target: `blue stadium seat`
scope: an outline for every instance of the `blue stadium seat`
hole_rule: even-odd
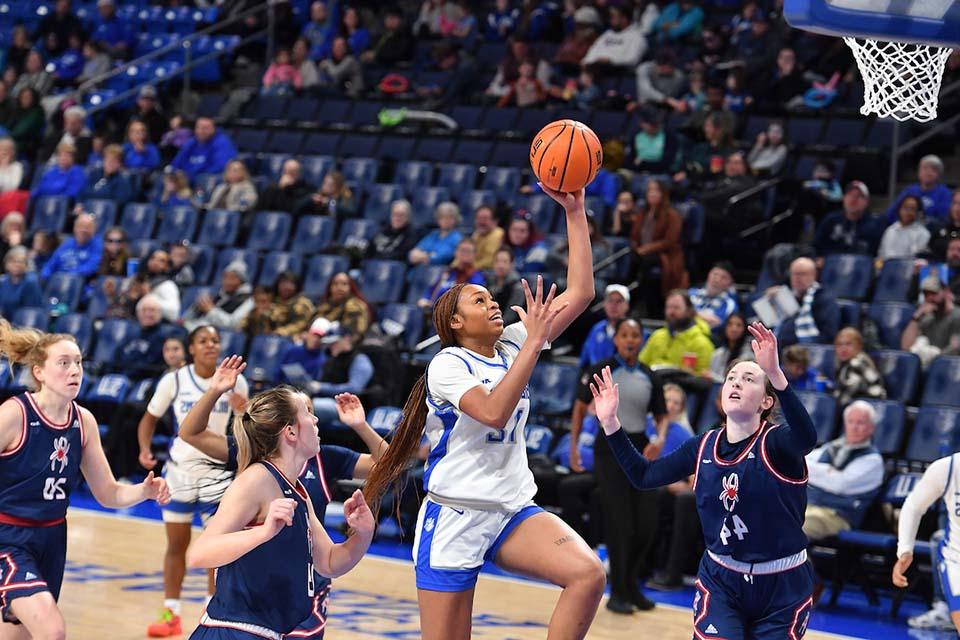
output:
[[[552,232],[556,223],[557,219],[564,217],[558,215],[560,207],[553,199],[544,194],[535,194],[522,198],[518,198],[516,204],[516,208],[525,210],[531,215],[534,223],[538,230],[543,233],[548,233]]]
[[[820,133],[823,127],[823,120],[819,118],[791,118],[787,124],[786,136],[792,145],[809,146],[816,144],[820,137]]]
[[[254,381],[263,382],[271,382],[276,381],[278,375],[280,362],[285,354],[294,344],[287,338],[273,335],[258,335],[252,339],[247,356],[247,367],[245,375]]]
[[[891,400],[877,400],[860,398],[873,407],[877,414],[876,428],[873,437],[873,442],[883,455],[894,455],[899,453],[905,433],[906,411],[902,403]]]
[[[911,403],[915,397],[921,373],[921,362],[916,354],[895,350],[881,350],[870,353],[870,355],[884,379],[888,399],[907,404]]]
[[[77,275],[60,272],[52,274],[50,278],[47,282],[44,291],[44,296],[47,300],[51,300],[55,298],[62,304],[66,304],[71,312],[76,311],[79,304],[84,285],[83,278]]]
[[[302,123],[312,125],[316,122],[316,114],[320,107],[320,101],[312,97],[294,97],[289,104],[286,115],[287,120],[293,123]]]
[[[370,158],[376,156],[376,148],[379,142],[379,136],[368,134],[348,133],[344,134],[343,140],[338,153],[339,156],[352,157],[361,157]],[[347,115],[353,112],[352,106]]]
[[[191,244],[189,250],[192,257],[192,261],[191,265],[195,276],[194,284],[206,284],[210,282],[213,272],[215,266],[217,250],[210,246],[199,244]]]
[[[447,269],[447,265],[417,265],[408,271],[406,279],[408,284],[406,300],[408,304],[414,304],[423,297],[427,288],[432,286]]]
[[[914,258],[901,258],[899,259],[890,259],[885,261],[876,280],[873,298],[873,302],[907,302],[914,268]]]
[[[529,143],[523,142],[499,141],[496,144],[489,160],[491,164],[499,166],[511,166],[525,168],[529,165]]]
[[[839,147],[845,149],[851,147],[860,145],[863,140],[869,122],[862,118],[846,118],[832,117],[827,121],[827,125],[822,140],[823,144]]]
[[[124,401],[131,386],[131,381],[127,376],[114,373],[109,373],[101,377],[86,393],[84,399],[85,403],[97,403],[113,405],[117,405]]]
[[[625,130],[629,127],[629,114],[619,111],[596,111],[589,121],[591,127],[601,139],[612,138],[616,138],[622,135]]]
[[[925,406],[934,405],[956,407],[960,407],[960,397],[954,395],[960,388],[960,356],[939,356],[930,364],[923,387],[921,405]]]
[[[278,152],[280,153],[267,153],[260,157],[258,174],[268,177],[271,182],[277,181],[282,173],[283,165],[292,156],[288,153]]]
[[[432,178],[434,169],[432,163],[422,161],[406,160],[397,164],[394,177],[394,182],[402,187],[405,193],[411,194],[419,187],[431,186]]]
[[[548,427],[541,425],[535,425],[527,423],[524,429],[524,440],[528,455],[548,455],[553,441],[553,433]]]
[[[75,337],[82,353],[86,355],[88,353],[93,335],[93,324],[91,319],[86,315],[78,313],[71,313],[58,317],[54,322],[52,328],[53,332],[58,333],[67,333]]]
[[[461,139],[456,145],[453,150],[450,157],[450,161],[456,163],[471,163],[479,165],[485,165],[493,147],[493,143],[491,140],[479,139]]]
[[[833,345],[809,344],[803,345],[807,349],[810,359],[810,365],[816,369],[819,373],[832,380],[835,372],[835,353]]]
[[[217,294],[217,288],[207,285],[194,285],[182,288],[181,299],[181,317],[189,311],[198,298],[202,295],[206,295],[214,299]]]
[[[341,226],[339,231],[337,243],[342,246],[347,247],[365,247],[374,236],[378,230],[379,226],[376,221],[362,218],[352,218],[344,221]]]
[[[311,156],[304,156],[300,158],[302,168],[303,178],[307,183],[319,188],[326,173],[335,166],[335,160],[332,156],[324,155],[315,155]]]
[[[417,143],[417,138],[406,136],[383,135],[381,138],[377,156],[395,161],[399,161],[414,157],[414,150]]]
[[[475,130],[481,128],[481,123],[484,107],[480,106],[457,105],[452,108],[449,116],[455,121],[461,130]],[[500,55],[502,47],[501,45],[493,45],[497,52],[491,55]],[[481,44],[481,55],[485,44]]]
[[[412,205],[412,221],[414,226],[422,228],[435,225],[434,218],[436,206],[442,202],[451,200],[451,192],[445,187],[439,186],[437,187],[424,187],[418,188],[414,194]]]
[[[488,109],[484,114],[479,128],[495,132],[501,132],[515,130],[515,125],[519,115],[520,110],[515,107],[508,107],[504,108]]]
[[[486,172],[483,176],[481,183],[482,188],[492,190],[501,202],[512,204],[518,198],[522,179],[520,170],[514,167],[496,167],[492,166],[487,168]]]
[[[372,428],[384,437],[395,429],[399,424],[403,416],[403,411],[401,407],[385,406],[374,408],[368,415],[368,422]]]
[[[860,300],[865,300],[871,283],[873,271],[872,258],[864,255],[844,254],[834,254],[826,256],[820,275],[819,280],[825,290],[837,298]]]
[[[191,241],[196,231],[199,216],[197,210],[191,206],[177,206],[167,208],[162,212],[160,225],[153,239],[165,244],[169,244],[186,240]]]
[[[289,152],[298,153],[303,140],[302,132],[286,130],[279,131],[274,131],[270,136],[264,150],[270,153],[282,153]]]
[[[369,303],[377,305],[399,301],[403,288],[404,277],[406,272],[406,264],[398,261],[384,260],[371,260],[363,262],[362,274],[360,278],[362,290]]]
[[[241,260],[247,265],[247,274],[249,282],[256,282],[259,271],[260,263],[260,255],[255,251],[247,249],[229,248],[223,248],[217,256],[216,266],[212,279],[213,286],[219,287],[223,271],[228,265],[236,260]]]
[[[139,203],[129,203],[124,206],[121,218],[120,225],[123,229],[129,240],[143,240],[151,238],[156,219],[157,212],[155,206],[151,204]]]
[[[453,149],[454,141],[448,138],[442,138],[428,137],[422,139],[416,149],[416,159],[437,163],[443,163],[447,161]]]
[[[232,137],[234,144],[239,151],[257,152],[266,149],[269,132],[263,129],[248,129],[244,128],[235,130]]]
[[[221,356],[225,358],[231,355],[242,355],[246,350],[246,343],[247,337],[243,332],[234,330],[222,329],[218,330],[220,336],[221,346]]]
[[[287,212],[261,211],[255,215],[246,248],[263,251],[283,250],[286,246],[292,225],[292,216]],[[321,247],[314,246],[313,250],[317,252]]]
[[[15,326],[31,328],[46,332],[49,324],[49,315],[48,308],[44,307],[19,307],[14,312],[11,319],[11,323]]]
[[[492,207],[496,212],[496,205],[497,199],[496,195],[492,190],[486,189],[472,189],[462,193],[459,203],[463,221],[460,227],[472,229],[475,217],[475,213],[478,208],[485,205]]]
[[[98,233],[104,233],[111,227],[115,225],[117,214],[117,203],[111,200],[101,199],[92,199],[84,201],[83,206],[84,210],[94,216],[96,223],[96,228]]]
[[[850,300],[840,299],[836,300],[840,313],[841,327],[860,327],[861,307],[860,303]]]
[[[199,243],[217,247],[232,246],[235,242],[240,228],[240,212],[223,209],[210,209],[204,215],[196,240]]]
[[[302,273],[303,265],[303,260],[301,255],[282,251],[273,251],[265,255],[260,274],[257,280],[257,285],[268,286],[272,286],[281,272],[290,271],[299,275]]]
[[[341,171],[346,180],[356,182],[365,186],[373,183],[376,179],[378,171],[377,159],[366,157],[353,157],[343,161]]]
[[[921,407],[918,413],[914,427],[908,443],[905,455],[907,459],[924,462],[931,462],[950,453],[960,450],[960,411],[955,409],[934,407]]]
[[[568,414],[572,407],[579,381],[579,369],[574,365],[568,365],[552,363],[541,363],[536,366],[529,382],[531,403],[531,413],[535,415],[557,415]]]
[[[135,321],[114,318],[108,318],[103,320],[96,333],[96,343],[90,358],[93,362],[106,363],[115,361],[115,355],[118,347],[139,337],[140,333],[139,327]]]
[[[59,233],[65,230],[65,226],[70,199],[65,196],[40,196],[32,202],[32,214],[29,227],[30,232],[43,231],[50,233]]]
[[[477,180],[478,170],[477,166],[470,164],[461,164],[445,164],[441,166],[436,185],[438,187],[446,188],[454,197],[458,198],[467,191],[473,188]],[[417,190],[416,194],[422,190]]]
[[[396,323],[398,327],[402,327],[403,332],[400,336],[400,342],[406,349],[413,349],[423,332],[424,316],[423,311],[414,304],[391,303],[384,306],[377,315],[380,322],[389,326],[388,322]]]
[[[381,223],[389,219],[391,203],[403,197],[403,190],[399,185],[393,184],[371,184],[368,191],[366,203],[364,209],[364,217]]]
[[[831,395],[824,393],[802,391],[797,394],[810,415],[818,434],[818,443],[826,442],[833,438],[836,430],[837,418],[837,404],[835,398]]]
[[[321,298],[325,293],[330,278],[337,273],[346,272],[349,267],[349,262],[346,257],[335,255],[314,255],[309,260],[303,282],[303,292],[307,297],[315,300]]]
[[[881,342],[887,347],[893,349],[899,349],[901,344],[901,336],[904,330],[909,323],[915,310],[913,305],[903,303],[874,303],[869,306],[868,315],[878,327]]]
[[[144,260],[155,250],[161,248],[162,245],[158,241],[150,239],[140,239],[136,240],[132,240],[128,242],[131,256]]]
[[[339,132],[315,132],[307,135],[301,148],[301,153],[310,155],[327,156],[336,156],[342,140],[343,134]],[[320,111],[325,113],[326,107]]]
[[[704,232],[705,222],[705,212],[702,205],[698,202],[693,200],[687,200],[676,205],[677,210],[683,218],[682,239],[682,243],[684,247],[691,247],[699,245],[702,241]]]
[[[291,252],[303,254],[314,253],[328,247],[332,241],[335,229],[335,221],[332,217],[324,216],[299,216],[290,247]]]

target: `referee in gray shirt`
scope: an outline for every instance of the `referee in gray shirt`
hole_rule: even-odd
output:
[[[658,498],[656,491],[639,491],[634,489],[618,464],[604,437],[597,437],[594,446],[594,472],[600,492],[603,517],[603,538],[606,544],[609,558],[611,595],[606,607],[614,613],[631,614],[635,609],[648,610],[656,606],[640,590],[639,581],[651,573],[647,563],[657,529]],[[614,337],[615,355],[584,370],[571,420],[571,468],[575,471],[582,471],[576,446],[583,421],[592,400],[589,384],[606,366],[610,366],[614,382],[619,385],[621,400],[617,415],[628,436],[639,451],[643,451],[650,443],[644,432],[647,414],[652,413],[660,433],[666,426],[666,406],[661,382],[656,374],[637,359],[643,342],[641,327],[635,319],[623,319],[616,324]],[[630,427],[638,430],[630,433]]]

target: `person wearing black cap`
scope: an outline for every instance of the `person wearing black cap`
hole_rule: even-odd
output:
[[[882,220],[874,216],[869,210],[870,191],[862,181],[854,180],[847,185],[842,202],[842,208],[826,215],[816,227],[814,245],[819,261],[827,255],[842,253],[861,254],[871,256],[876,255],[885,224]]]
[[[151,142],[158,146],[164,134],[169,128],[168,118],[163,114],[158,105],[156,88],[151,85],[144,85],[140,90],[137,97],[136,106],[130,116],[130,120],[138,120],[143,122],[147,127]]]

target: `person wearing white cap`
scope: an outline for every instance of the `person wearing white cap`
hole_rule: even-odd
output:
[[[189,332],[200,325],[211,325],[220,329],[239,330],[243,320],[254,307],[251,286],[248,281],[247,264],[240,259],[227,265],[222,274],[220,290],[214,298],[206,294],[199,295],[194,303],[186,312],[183,319],[184,326]]]
[[[817,225],[813,244],[820,262],[827,255],[839,253],[851,253],[872,256],[876,254],[884,228],[883,219],[869,212],[870,194],[869,189],[862,181],[854,180],[847,184],[842,201],[842,208],[823,217]]]
[[[611,284],[606,287],[604,294],[604,310],[605,318],[593,325],[584,343],[580,356],[580,368],[584,369],[598,362],[613,357],[615,350],[613,339],[616,324],[627,316],[630,307],[631,295],[629,290],[626,286],[619,284]]]
[[[892,224],[898,219],[899,206],[905,196],[914,196],[921,199],[925,213],[928,218],[945,220],[948,218],[952,195],[951,190],[941,182],[944,172],[944,163],[938,156],[930,154],[925,156],[920,159],[917,171],[918,181],[906,187],[891,204],[886,213],[887,221]]]

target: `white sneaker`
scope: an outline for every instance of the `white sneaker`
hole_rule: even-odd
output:
[[[932,609],[922,614],[912,617],[907,620],[908,626],[913,628],[922,629],[954,630],[954,626],[946,603],[942,601],[934,602]]]

